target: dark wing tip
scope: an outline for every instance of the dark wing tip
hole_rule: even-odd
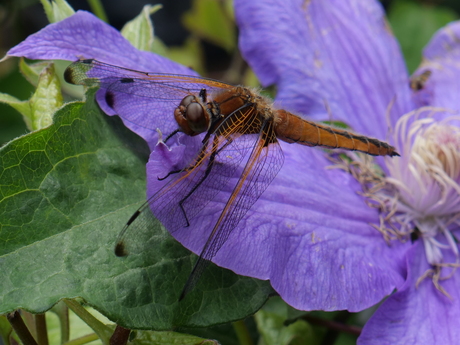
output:
[[[73,67],[72,69],[73,64],[68,67],[67,68],[64,73],[64,80],[68,83],[72,84],[76,84],[76,82],[74,78]]]
[[[125,246],[123,242],[118,242],[115,247],[114,251],[116,256],[119,257],[123,257],[128,255],[128,251],[127,253]]]
[[[107,91],[105,94],[105,100],[109,107],[114,108],[115,100],[115,96],[111,91]]]
[[[84,66],[83,70],[86,71],[90,70],[95,60],[93,59],[86,59],[84,60],[79,60],[75,62],[68,66],[66,70],[64,72],[64,80],[69,83],[72,84],[82,84],[82,82],[78,77],[78,71],[82,68],[81,64],[89,66]]]

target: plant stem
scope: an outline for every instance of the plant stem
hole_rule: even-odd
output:
[[[61,345],[80,345],[88,343],[99,339],[98,335],[96,333],[93,333],[86,335],[72,340],[64,343]]]
[[[20,314],[26,326],[29,330],[29,331],[36,340],[36,338],[35,319],[33,314],[30,313],[24,310],[19,310],[18,308],[18,311]]]
[[[68,308],[64,302],[60,300],[52,309],[52,310],[58,317],[60,322],[61,336],[61,344],[69,341],[70,336],[69,315]]]
[[[19,344],[15,338],[11,337],[10,338],[10,342],[6,344],[9,345],[22,345],[20,344]]]
[[[10,345],[10,337],[13,331],[11,325],[6,317],[6,315],[2,315],[1,317],[0,315],[0,345],[2,342],[2,340],[4,345]]]
[[[23,343],[25,345],[37,345],[37,343],[33,337],[29,330],[26,326],[19,312],[17,310],[13,312],[8,314],[7,313],[7,318],[11,325],[20,339]]]
[[[47,345],[49,344],[48,339],[47,328],[45,314],[36,314],[34,318],[35,320],[35,327],[36,331],[37,343],[40,345]]]
[[[88,0],[88,2],[93,13],[99,18],[105,22],[108,22],[108,18],[106,14],[102,4],[100,1],[101,0]]]
[[[110,345],[123,345],[127,344],[131,330],[129,329],[124,328],[118,325],[117,324],[115,331],[114,331],[112,336],[110,339]]]
[[[81,304],[74,300],[68,299],[63,299],[64,303],[78,316],[90,327],[94,330],[94,331],[99,337],[104,344],[109,344],[110,336],[111,338],[112,333],[111,329],[98,320],[84,308]]]
[[[232,323],[232,324],[235,331],[240,344],[241,345],[253,345],[253,341],[250,335],[247,327],[243,319],[238,321]]]

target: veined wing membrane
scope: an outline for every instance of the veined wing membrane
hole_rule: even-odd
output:
[[[80,60],[70,65],[65,73],[65,78],[69,83],[91,86],[98,86],[105,91],[105,102],[111,108],[125,120],[150,130],[155,134],[158,127],[166,136],[178,128],[173,118],[174,110],[185,96],[192,94],[198,95],[202,89],[206,89],[209,95],[214,91],[230,88],[230,85],[209,79],[191,76],[148,73],[140,72],[108,64],[95,60]]]
[[[66,71],[65,76],[66,81],[75,84],[90,86],[99,86],[103,88],[124,93],[133,94],[140,96],[170,101],[174,99],[179,101],[188,94],[198,94],[200,90],[204,88],[210,91],[230,88],[233,86],[211,79],[191,76],[181,75],[141,72],[107,64],[96,60],[80,60],[71,64]]]
[[[193,226],[193,220],[203,209],[222,190],[229,190],[232,177],[239,176],[240,172],[244,169],[244,165],[258,139],[258,134],[245,134],[246,128],[236,126],[222,135],[212,134],[203,145],[202,151],[204,154],[198,156],[197,161],[191,162],[187,168],[181,173],[172,175],[172,180],[146,202],[128,223],[118,240],[116,253],[122,255],[128,254],[133,248],[137,248],[139,244],[129,243],[137,240],[136,232],[143,231],[150,219],[148,212],[149,205],[154,214],[170,232],[186,227],[188,223]],[[244,110],[239,112],[238,116],[253,117],[254,110],[251,106]]]
[[[181,300],[187,293],[191,291],[210,261],[216,254],[227,240],[231,233],[253,205],[267,188],[280,170],[284,161],[284,156],[281,148],[277,140],[273,127],[273,121],[266,121],[261,127],[261,131],[254,146],[239,180],[235,186],[232,193],[227,202],[203,249],[197,262],[185,286],[179,299]]]

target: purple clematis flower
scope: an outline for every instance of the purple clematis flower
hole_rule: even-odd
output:
[[[331,164],[322,150],[281,143],[286,162],[275,179],[239,224],[213,260],[216,264],[231,269],[237,273],[262,279],[268,279],[285,301],[299,309],[312,310],[331,310],[344,309],[358,311],[373,305],[403,283],[404,263],[403,257],[407,244],[395,243],[391,247],[381,240],[381,235],[368,225],[379,220],[377,211],[366,206],[365,200],[355,193],[362,187],[351,176],[337,169],[331,170],[324,169]],[[57,59],[76,60],[80,58],[94,58],[101,61],[126,67],[157,72],[184,73],[184,68],[150,53],[134,51],[120,34],[87,12],[77,12],[74,16],[45,28],[8,52],[9,56],[23,56],[33,59]],[[124,107],[112,110],[106,103],[103,89],[98,99],[102,108],[110,114],[118,113],[127,125],[148,141],[153,150],[147,167],[149,197],[160,188],[158,178],[164,176],[176,167],[188,164],[190,152],[196,152],[196,144],[200,139],[182,136],[170,148],[161,142],[157,145],[156,130],[147,129],[139,119],[149,119],[148,114]],[[231,190],[227,188],[221,191],[217,197],[209,203],[186,231],[177,231],[173,235],[190,250],[199,253]],[[171,117],[168,126],[174,123],[173,113],[164,115]],[[150,109],[156,109],[153,101]],[[115,104],[125,104],[120,100]]]
[[[60,60],[75,61],[81,59],[96,58],[101,61],[105,61],[117,66],[144,71],[154,71],[160,73],[170,73],[196,75],[194,71],[189,68],[153,53],[138,50],[115,29],[97,18],[93,14],[79,10],[76,14],[60,22],[49,25],[35,34],[30,36],[24,41],[8,51],[7,56],[24,57],[35,60]],[[119,114],[127,114],[121,117],[126,126],[149,142],[156,143],[157,133],[148,129],[149,125],[148,120],[151,114],[136,108],[136,104],[131,101],[129,110],[123,109],[119,110]],[[106,103],[104,92],[98,92],[97,99],[99,104],[106,114],[114,116],[117,112]],[[155,109],[155,102],[150,109]]]
[[[360,311],[375,304],[390,295],[363,330],[360,342],[376,344],[435,343],[458,338],[458,327],[449,324],[458,321],[458,273],[452,270],[459,259],[454,234],[458,231],[459,197],[459,145],[458,119],[434,106],[458,110],[455,57],[459,49],[456,33],[460,36],[460,24],[454,24],[438,34],[424,52],[427,61],[418,74],[428,67],[433,73],[422,90],[410,91],[408,77],[398,46],[386,24],[382,9],[377,3],[368,0],[338,1],[245,1],[235,0],[242,52],[264,85],[275,84],[279,87],[275,105],[318,120],[336,120],[345,122],[357,132],[384,140],[390,138],[388,128],[393,130],[392,142],[402,154],[402,158],[378,159],[379,171],[367,160],[353,154],[356,165],[340,164],[348,170],[329,169],[331,162],[322,150],[281,143],[285,158],[284,165],[272,183],[234,230],[212,261],[239,274],[270,280],[273,287],[287,303],[301,310],[341,310]],[[190,74],[188,69],[152,54],[135,50],[117,31],[85,12],[79,12],[64,21],[50,25],[9,51],[9,56],[23,56],[33,59],[65,59],[92,58],[115,65],[151,72]],[[111,108],[105,101],[103,89],[97,100],[107,114],[118,113],[129,127],[149,142],[152,151],[147,168],[149,197],[161,187],[156,178],[187,162],[191,146],[196,148],[197,141],[182,135],[170,148],[157,140],[156,132],[141,121],[151,116],[134,107]],[[173,235],[188,248],[199,253],[230,192],[224,189],[206,207],[190,227]],[[415,228],[419,238],[412,242],[407,237]],[[165,127],[175,125],[172,113]],[[417,110],[420,104],[432,106]],[[364,189],[367,198],[357,194]],[[369,200],[377,207],[368,207]]]
[[[378,242],[388,242],[395,255],[387,267],[390,272],[398,261],[405,284],[397,285],[397,292],[389,296],[366,325],[359,340],[359,344],[414,344],[457,343],[459,338],[460,296],[459,292],[460,272],[455,271],[460,261],[456,236],[460,229],[460,104],[459,92],[460,22],[453,23],[437,33],[424,52],[425,59],[412,82],[412,91],[399,48],[386,24],[380,4],[373,1],[357,0],[348,2],[336,1],[261,1],[249,2],[235,0],[236,14],[240,29],[240,49],[264,85],[275,84],[279,87],[276,103],[323,120],[329,119],[324,107],[326,101],[333,119],[347,123],[356,131],[381,138],[388,137],[388,128],[392,131],[390,138],[401,154],[399,159],[377,159],[386,177],[359,157],[345,167],[361,183],[368,201],[381,212],[371,223],[384,235]],[[378,244],[370,231],[366,247],[352,250],[373,252]],[[356,231],[352,226],[342,239],[344,248],[349,246]],[[351,183],[349,188],[335,191],[339,195],[357,193]],[[367,213],[370,208],[356,204],[355,214]],[[347,207],[338,201],[329,206],[339,210]],[[356,275],[364,267],[353,260]],[[341,223],[332,219],[327,219],[335,228]],[[362,293],[368,288],[361,286],[356,289]],[[316,205],[316,210],[324,209],[326,205]],[[343,281],[332,281],[331,285],[340,285]],[[322,250],[327,250],[329,243],[323,243]],[[294,304],[301,308],[306,305]]]

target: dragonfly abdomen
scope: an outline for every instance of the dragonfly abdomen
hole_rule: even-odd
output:
[[[289,143],[295,143],[308,146],[321,146],[334,149],[339,148],[355,151],[363,152],[372,155],[378,155],[383,156],[387,155],[392,156],[399,155],[394,148],[386,143],[373,138],[357,135],[344,130],[336,129],[328,126],[305,120],[284,110],[275,110],[276,119],[277,117],[275,128],[276,135],[279,139]]]

